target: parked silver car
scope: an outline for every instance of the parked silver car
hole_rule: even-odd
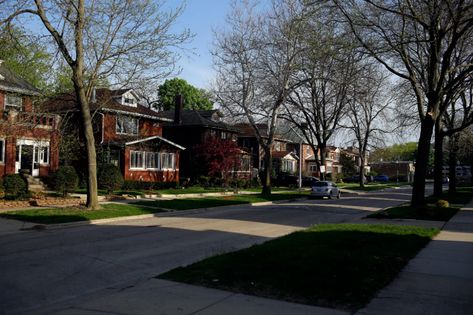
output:
[[[339,199],[341,195],[340,191],[336,184],[330,181],[321,181],[313,183],[311,191],[311,197],[327,197],[331,200],[334,196],[338,199]]]

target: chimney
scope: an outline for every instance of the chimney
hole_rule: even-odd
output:
[[[177,124],[181,124],[182,120],[181,119],[181,113],[183,105],[183,97],[181,94],[177,94],[175,97],[175,110],[174,123]]]

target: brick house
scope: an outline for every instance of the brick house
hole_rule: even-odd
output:
[[[222,121],[223,116],[221,112],[217,110],[185,110],[177,103],[174,110],[163,111],[159,113],[160,117],[168,119],[164,126],[164,136],[176,143],[187,148],[181,155],[181,177],[194,180],[201,176],[207,176],[200,166],[197,156],[196,146],[204,143],[208,137],[212,137],[224,140],[228,140],[237,141],[238,130]],[[234,169],[234,175],[240,178],[251,179],[251,157],[245,150],[240,150],[240,165]]]
[[[163,123],[170,121],[156,112],[141,104],[139,96],[131,89],[124,89],[114,90],[102,88],[94,90],[90,103],[90,107],[93,117],[94,134],[100,162],[114,164],[120,168],[125,180],[156,182],[179,182],[179,175],[180,153],[185,148],[163,137]],[[70,121],[75,121],[71,117],[78,118],[78,111],[75,96],[71,94],[64,94],[46,102],[43,106],[53,112],[60,113]],[[73,128],[77,128],[77,124],[69,124]]]
[[[273,156],[273,169],[276,176],[282,173],[287,173],[292,174],[297,173],[298,168],[297,167],[299,158],[295,151],[291,145],[291,140],[279,135],[275,135],[272,148]],[[258,141],[253,127],[247,123],[240,123],[233,126],[239,130],[238,141],[239,146],[249,152],[252,156],[253,164],[253,168],[260,170],[264,169],[264,151],[261,147]],[[258,124],[257,126],[261,134],[267,134],[268,125],[264,124]]]
[[[0,59],[0,176],[21,172],[36,177],[43,177],[57,169],[59,161],[59,154],[58,145],[59,137],[58,130],[59,116],[40,113],[36,109],[32,101],[40,95],[38,90],[23,79],[16,75],[4,65]]]

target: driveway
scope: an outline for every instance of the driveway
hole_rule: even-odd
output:
[[[93,298],[106,296],[140,285],[144,285],[153,277],[172,268],[197,261],[205,257],[242,248],[316,224],[348,222],[374,211],[406,201],[410,198],[410,191],[405,189],[379,193],[369,193],[354,197],[348,197],[337,200],[304,200],[264,206],[235,206],[202,211],[186,211],[181,213],[138,220],[129,220],[97,225],[89,225],[69,228],[38,231],[22,231],[3,235],[0,240],[0,288],[0,313],[19,313],[46,314],[73,306],[78,306]]]

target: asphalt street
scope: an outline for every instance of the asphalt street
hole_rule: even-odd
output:
[[[156,275],[178,266],[186,265],[212,255],[247,247],[315,224],[349,222],[374,211],[410,200],[410,189],[399,189],[385,192],[369,193],[354,197],[346,197],[339,200],[302,200],[263,206],[234,206],[201,211],[187,211],[171,215],[161,215],[151,218],[130,220],[57,229],[49,229],[38,231],[21,231],[4,235],[0,239],[0,313],[5,314],[46,314],[86,302],[91,299],[122,291],[148,281]]]

